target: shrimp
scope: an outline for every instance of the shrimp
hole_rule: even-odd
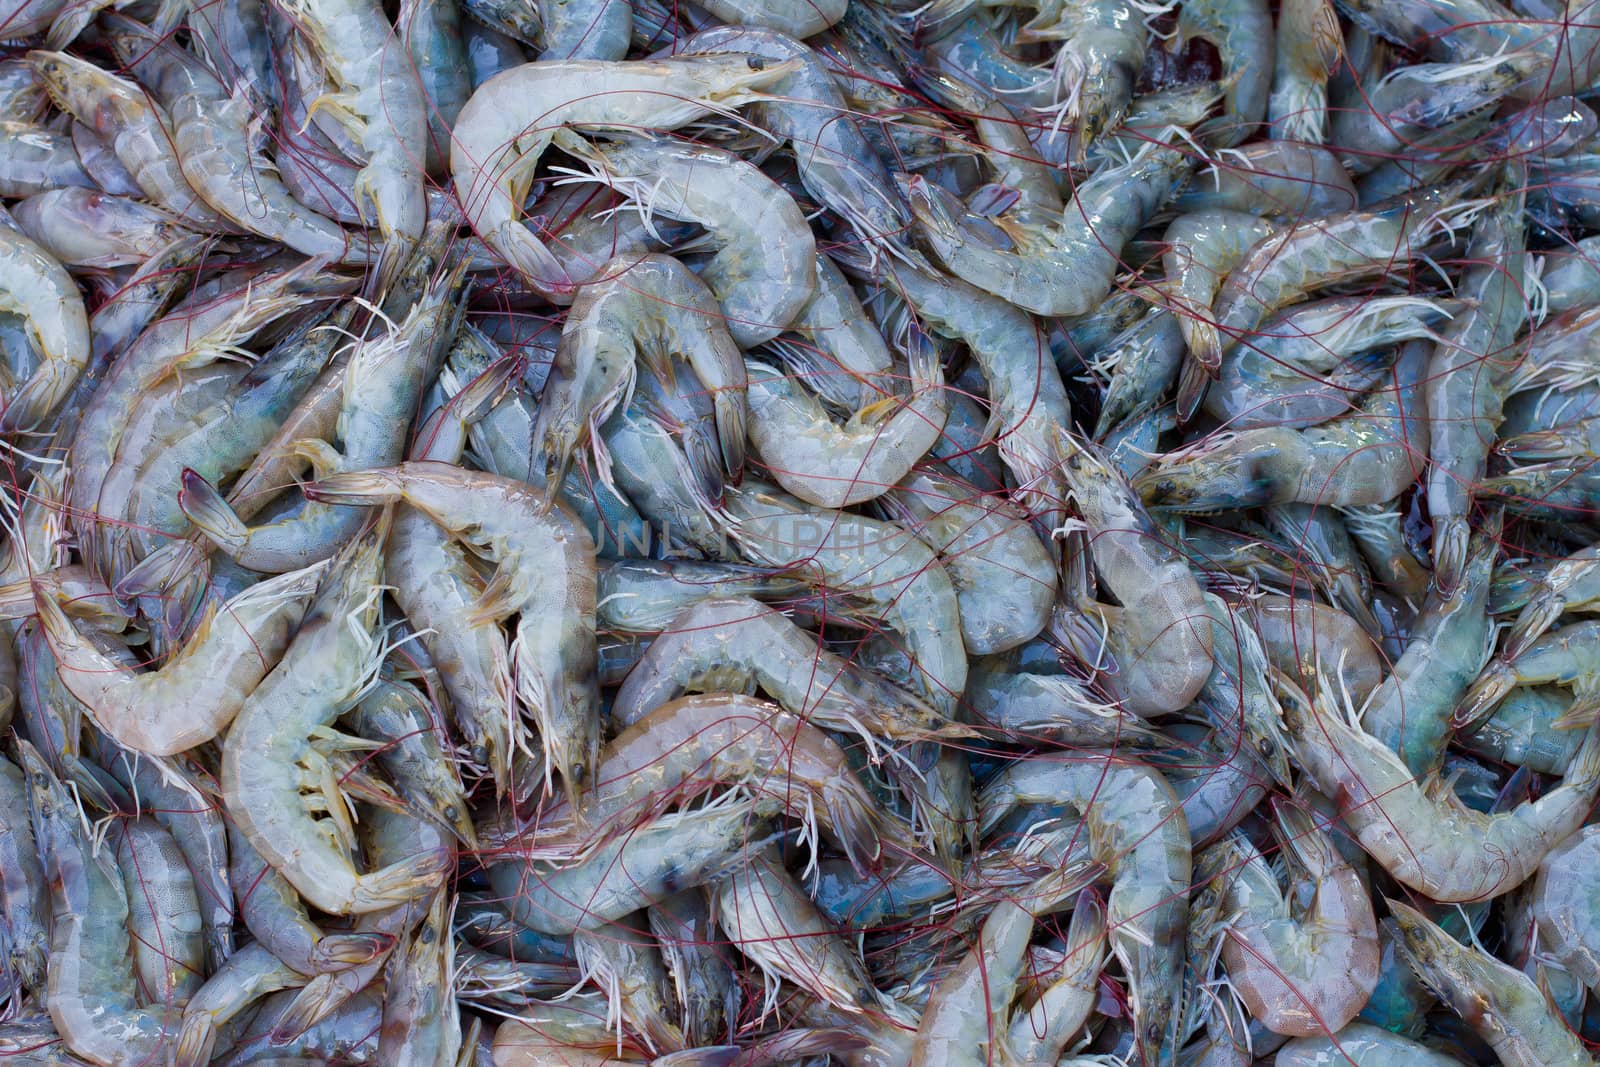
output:
[[[932,467],[911,471],[879,502],[884,511],[940,555],[956,592],[964,644],[970,656],[989,655],[1020,646],[1033,639],[1044,629],[1057,594],[1058,580],[1049,549],[1034,532],[1022,511],[997,496],[974,496],[972,489]]]
[[[1328,836],[1300,811],[1280,804],[1274,829],[1290,871],[1291,894],[1286,899],[1267,860],[1241,835],[1225,840],[1213,858],[1222,868],[1213,881],[1219,886],[1226,927],[1221,952],[1231,985],[1254,1017],[1273,1032],[1295,1036],[1315,1036],[1347,1025],[1366,1002],[1379,978],[1380,951],[1370,895],[1360,873],[1335,851]],[[1309,900],[1309,906],[1290,903]]]
[[[653,901],[647,912],[647,919],[673,980],[676,998],[682,1014],[684,1039],[689,1046],[706,1043],[734,1030],[743,998],[728,946],[718,945],[715,914],[708,894],[690,889]]]
[[[87,61],[63,52],[33,51],[26,59],[54,102],[108,141],[116,157],[150,201],[195,227],[211,231],[228,228],[230,224],[204,203],[185,177],[172,141],[171,122],[164,109],[138,86]]]
[[[100,492],[140,396],[178,371],[204,367],[228,355],[266,325],[308,302],[310,297],[298,290],[310,284],[322,265],[313,261],[291,270],[270,273],[247,286],[189,307],[181,314],[169,315],[144,331],[107,372],[105,378],[84,407],[72,441],[70,455],[75,474],[68,487],[66,502],[74,521],[85,563],[108,578],[108,552],[100,551],[102,538],[94,528]]]
[[[1387,903],[1403,934],[1402,954],[1424,983],[1492,1047],[1504,1064],[1589,1065],[1592,1061],[1581,1040],[1575,1035],[1530,978],[1477,948],[1461,944],[1416,909],[1392,899]]]
[[[716,414],[717,436],[724,468],[737,480],[744,466],[747,369],[706,287],[676,259],[662,255],[625,254],[606,263],[595,280],[581,287],[564,324],[561,341],[542,396],[533,432],[536,452],[541,458],[547,498],[564,480],[575,449],[586,442],[594,444],[597,430],[634,388],[640,359],[663,383],[674,380],[673,354],[682,357],[711,396]]]
[[[846,13],[848,0],[720,0],[708,0],[704,7],[723,22],[732,25],[766,27],[802,39],[818,34],[838,22]]]
[[[396,785],[411,813],[430,820],[451,833],[469,847],[476,847],[476,836],[455,764],[445,755],[440,727],[435,723],[431,702],[414,686],[396,681],[380,681],[345,718],[357,736],[382,744],[372,757]]]
[[[681,1029],[669,1016],[667,990],[669,985],[663,957],[649,934],[630,922],[609,924],[597,930],[578,930],[573,933],[574,950],[582,974],[591,982],[606,991],[611,1015],[618,1025],[642,1036],[647,1046],[656,1049],[679,1049],[685,1044]]]
[[[1357,703],[1364,703],[1386,678],[1388,668],[1372,638],[1349,614],[1311,599],[1266,594],[1255,598],[1247,605],[1249,618],[1272,667],[1291,675],[1303,688],[1310,688],[1319,673],[1338,679]]]
[[[89,321],[79,289],[60,263],[32,239],[12,228],[0,227],[0,264],[4,264],[3,280],[0,284],[0,310],[23,318],[28,336],[41,358],[38,366],[21,385],[9,391],[0,420],[0,429],[15,431],[29,429],[46,419],[65,398],[89,363],[91,348]]]
[[[1201,514],[1228,509],[1292,502],[1339,507],[1387,503],[1415,482],[1426,462],[1427,421],[1422,416],[1421,394],[1425,383],[1426,353],[1414,343],[1403,348],[1389,382],[1372,392],[1352,414],[1303,430],[1269,427],[1215,434],[1189,447],[1162,455],[1133,482],[1151,508]]]
[[[8,759],[0,760],[0,911],[4,917],[6,964],[25,989],[35,993],[45,988],[51,921],[49,888],[30,821],[26,774]]]
[[[889,346],[862,307],[861,302],[838,267],[828,256],[819,253],[815,262],[816,291],[790,322],[787,333],[803,340],[781,337],[768,343],[761,354],[776,356],[822,399],[847,411],[864,407],[892,383],[889,374],[893,361]]]
[[[1297,221],[1356,209],[1358,201],[1352,180],[1335,154],[1317,145],[1278,140],[1259,142],[1217,153],[1218,159],[1197,173],[1185,189],[1174,195],[1169,206],[1181,213],[1216,210],[1231,210]]]
[[[309,459],[319,475],[383,465],[401,460],[405,453],[405,432],[415,415],[427,372],[436,366],[443,339],[453,331],[458,312],[454,298],[463,280],[463,265],[432,278],[423,296],[403,319],[358,344],[347,365],[336,427],[343,448],[337,449],[320,438],[299,440],[290,447],[302,459]],[[294,569],[329,558],[359,530],[366,514],[310,500],[261,525],[251,527],[211,484],[191,470],[184,472],[178,505],[202,534],[242,566],[273,572]]]
[[[1478,901],[1504,894],[1527,880],[1550,849],[1581,825],[1600,789],[1600,726],[1592,727],[1560,787],[1509,811],[1489,814],[1468,809],[1434,772],[1419,781],[1398,755],[1374,736],[1352,725],[1336,707],[1326,682],[1309,698],[1290,683],[1280,682],[1279,694],[1299,761],[1323,794],[1336,799],[1340,815],[1365,850],[1398,881],[1440,902]]]
[[[43,627],[67,688],[87,706],[96,724],[124,747],[158,756],[177,755],[222,734],[256,686],[276,665],[308,606],[325,568],[317,565],[259,583],[221,607],[209,606],[188,643],[159,670],[138,675],[98,648],[42,589],[35,599]],[[186,714],[174,714],[174,707],[186,708]]]
[[[1192,358],[1214,379],[1221,366],[1222,338],[1211,318],[1212,305],[1224,278],[1256,244],[1278,231],[1277,225],[1253,215],[1233,210],[1211,210],[1182,215],[1169,224],[1161,240],[1166,246],[1162,261],[1166,281],[1163,292],[1172,306]]]
[[[1600,629],[1600,622],[1586,621],[1561,628],[1531,643],[1514,657],[1502,655],[1490,663],[1472,684],[1456,710],[1457,724],[1477,722],[1516,686],[1550,683],[1569,686],[1575,697],[1566,711],[1551,724],[1555,729],[1585,727],[1600,714]]]
[[[373,631],[379,607],[383,529],[365,535],[336,557],[309,612],[284,657],[242,705],[224,744],[221,781],[225,803],[251,844],[313,905],[332,914],[364,914],[407,902],[426,894],[443,876],[437,855],[423,854],[368,873],[355,870],[338,826],[346,803],[327,758],[316,747],[337,714],[368,683],[387,649]],[[331,820],[323,823],[313,816],[301,791],[320,794]]]
[[[539,722],[545,753],[570,793],[587,780],[599,742],[598,694],[595,679],[595,553],[593,541],[564,508],[545,509],[538,490],[526,484],[441,463],[416,460],[396,467],[333,475],[305,488],[308,499],[355,506],[404,501],[498,564],[467,621],[473,624],[520,614],[511,654],[515,692]]]
[[[1321,144],[1327,141],[1327,85],[1330,76],[1341,60],[1343,41],[1334,6],[1327,0],[1289,0],[1280,7],[1276,28],[1275,66],[1268,108],[1271,136],[1277,140]]]
[[[883,615],[886,624],[898,634],[912,663],[916,687],[936,709],[949,714],[966,685],[967,659],[961,635],[958,601],[950,577],[931,549],[898,525],[839,512],[815,509],[749,480],[727,496],[727,510],[732,519],[731,533],[741,553],[756,562],[784,568],[802,567],[841,593],[860,597]]]
[[[739,347],[747,349],[777,337],[795,318],[815,293],[816,242],[805,216],[790,194],[750,162],[724,150],[660,137],[634,137],[592,147],[572,134],[557,134],[558,145],[587,164],[593,177],[633,199],[641,212],[700,225],[712,254],[697,272],[718,300],[727,330]],[[634,282],[648,291],[649,281],[635,278]],[[601,278],[611,272],[602,267]]]
[[[1435,337],[1435,329],[1448,321],[1461,307],[1458,303],[1403,296],[1366,298],[1337,298],[1300,305],[1271,318],[1248,343],[1235,346],[1221,363],[1219,376],[1205,394],[1205,410],[1235,430],[1266,426],[1302,428],[1318,425],[1348,413],[1363,393],[1380,382],[1395,360],[1390,346],[1399,342]]]
[[[1181,318],[1165,308],[1157,307],[1112,340],[1096,358],[1094,368],[1098,371],[1110,370],[1110,375],[1093,436],[1103,442],[1112,431],[1127,425],[1152,408],[1155,401],[1160,399],[1185,363],[1186,345],[1181,328]],[[1182,382],[1185,386],[1193,375],[1186,371]]]
[[[229,958],[196,993],[185,1007],[173,1057],[174,1067],[200,1067],[211,1062],[221,1027],[271,993],[300,986],[306,979],[281,961],[261,943],[246,946]]]
[[[68,187],[36,194],[14,205],[12,213],[22,231],[64,265],[108,268],[139,264],[186,233],[170,215],[139,200]]]
[[[1095,892],[1088,889],[1080,893],[1073,907],[1058,976],[1053,970],[1051,981],[1031,1004],[1019,1005],[1012,1018],[1006,1040],[1014,1057],[1021,1063],[1057,1063],[1090,1016],[1098,995],[1099,977],[1105,961],[1107,936],[1106,909]]]
[[[325,932],[313,923],[304,902],[284,877],[264,861],[237,826],[228,827],[229,872],[238,897],[241,917],[258,945],[263,946],[298,975],[306,977],[329,971],[365,965],[386,956],[396,942],[391,934],[375,932]],[[304,985],[304,979],[291,984]]]
[[[182,1007],[190,1001],[203,982],[204,950],[201,913],[194,880],[183,855],[170,835],[152,820],[137,819],[123,824],[115,847],[116,861],[121,872],[128,901],[136,976],[150,1004]]]
[[[740,564],[686,560],[665,561],[630,559],[611,562],[599,572],[597,622],[604,629],[650,635],[667,629],[680,613],[707,599],[738,597],[764,601],[800,597],[810,591],[810,585],[800,578]]]
[[[1437,580],[1446,586],[1464,577],[1473,483],[1484,475],[1488,456],[1502,412],[1505,373],[1496,367],[1513,363],[1508,350],[1529,315],[1523,266],[1526,237],[1523,220],[1525,172],[1509,165],[1503,179],[1507,189],[1477,223],[1467,253],[1472,260],[1457,291],[1473,301],[1446,328],[1429,362],[1424,391],[1429,430],[1428,510],[1435,527],[1433,545]]]
[[[1566,612],[1591,612],[1600,598],[1600,547],[1590,546],[1556,562],[1545,571],[1524,601],[1508,606],[1522,608],[1502,643],[1502,657],[1514,660]],[[1494,602],[1497,590],[1491,588],[1491,609],[1504,610]],[[1500,576],[1497,572],[1494,584],[1499,585]]]
[[[185,180],[211,209],[242,230],[279,241],[305,255],[324,257],[331,261],[366,262],[367,252],[336,223],[296,202],[249,135],[255,116],[248,89],[241,84],[228,91],[207,68],[172,42],[157,39],[150,29],[130,19],[108,13],[102,16],[109,42],[120,59],[134,70],[141,84],[149,85],[171,118],[174,144]]]
[[[321,98],[322,113],[332,115],[360,149],[366,164],[357,174],[353,192],[358,207],[385,240],[378,267],[379,285],[385,288],[405,265],[422,234],[427,210],[423,183],[427,144],[427,104],[404,43],[376,0],[295,0],[285,5],[314,45],[330,81],[330,94]]]
[[[763,823],[748,802],[720,804],[662,815],[628,831],[607,836],[580,860],[555,863],[517,859],[514,845],[511,857],[489,864],[486,872],[497,899],[519,926],[563,937],[581,928],[596,928],[632,913],[663,896],[713,882],[748,859],[748,850],[770,840]]]
[[[1200,587],[1184,558],[1166,543],[1135,493],[1092,447],[1064,433],[1059,437],[1064,458],[1061,475],[1086,528],[1089,548],[1101,581],[1119,602],[1115,606],[1085,601],[1079,608],[1087,614],[1101,616],[1105,641],[1115,663],[1103,681],[1137,714],[1154,715],[1180,710],[1193,700],[1212,673],[1212,629]]]
[[[516,218],[542,153],[562,127],[594,130],[679,127],[705,115],[752,102],[759,92],[798,68],[796,63],[771,64],[755,56],[737,54],[616,63],[572,60],[526,65],[503,72],[480,86],[462,108],[453,131],[451,168],[457,194],[472,228],[542,295],[569,301],[577,287],[544,244]]]
[[[456,1005],[454,936],[451,926],[454,895],[441,888],[437,891],[422,923],[400,944],[386,975],[383,1025],[378,1044],[380,1061],[399,1067],[430,1067],[457,1062],[462,1040],[461,1018]]]
[[[940,438],[946,415],[944,377],[936,357],[922,346],[913,349],[909,365],[910,395],[904,398],[885,396],[853,412],[843,426],[834,422],[820,401],[800,384],[769,365],[748,358],[749,436],[774,480],[793,495],[818,506],[842,508],[880,497],[900,481]]]
[[[1244,256],[1219,289],[1213,313],[1219,333],[1234,342],[1254,331],[1274,312],[1331,283],[1345,284],[1390,271],[1420,255],[1430,242],[1481,214],[1487,203],[1482,200],[1457,200],[1455,188],[1426,190],[1368,210],[1349,211],[1323,219],[1308,220],[1264,238]]]
[[[1113,951],[1128,976],[1136,1041],[1146,1062],[1162,1062],[1170,1058],[1182,1036],[1183,969],[1191,866],[1190,834],[1179,800],[1159,773],[1138,763],[1125,763],[1101,753],[1065,762],[1042,758],[1013,762],[984,787],[979,798],[980,828],[987,832],[1019,804],[1041,803],[1069,807],[1082,817],[1091,855],[1106,866],[1113,881],[1106,912]]]
[[[1161,140],[1151,143],[1127,164],[1104,168],[1079,185],[1062,214],[1052,222],[1002,218],[996,222],[1010,240],[1011,248],[998,247],[961,222],[940,189],[919,176],[902,179],[902,187],[917,221],[936,256],[952,274],[1027,311],[1042,315],[1069,316],[1087,313],[1110,292],[1124,245],[1164,202],[1171,189],[1188,171],[1189,156]]]
[[[1055,463],[1055,431],[1071,426],[1071,410],[1065,387],[1046,340],[1035,321],[1022,310],[967,283],[935,271],[908,267],[893,272],[887,281],[916,313],[929,331],[966,342],[988,385],[989,419],[982,436],[995,441],[1003,463],[1012,474],[1026,504],[1036,501],[1048,508],[1056,506],[1045,486]]]
[[[923,1011],[912,1049],[914,1062],[959,1065],[983,1065],[1004,1059],[1008,1037],[1007,1021],[1010,1005],[1028,957],[1028,942],[1034,927],[1034,915],[1019,904],[1002,900],[985,920],[972,951],[935,987]]]
[[[177,1029],[178,1020],[160,1009],[137,1007],[131,940],[127,927],[129,904],[122,878],[114,865],[95,856],[83,826],[83,813],[30,744],[21,741],[19,748],[29,788],[32,816],[50,888],[52,917],[47,1008],[64,1043],[75,1054],[100,1065],[136,1065],[159,1061]]]
[[[913,696],[821,647],[818,637],[805,632],[780,613],[741,596],[705,599],[678,614],[630,672],[612,701],[611,720],[628,727],[688,689],[740,690],[749,679],[773,697],[789,712],[830,729],[900,738],[914,737],[938,730],[947,720]]]
[[[897,844],[903,828],[882,812],[835,742],[819,729],[765,701],[730,693],[682,697],[656,708],[623,731],[603,750],[595,774],[595,788],[569,809],[559,809],[560,821],[552,816],[558,842],[581,826],[637,819],[665,794],[702,792],[709,784],[739,782],[782,809],[810,813],[843,844],[853,864],[863,870],[879,859],[884,839]]]
[[[803,188],[847,223],[862,246],[857,250],[876,265],[883,250],[909,262],[923,262],[921,256],[909,247],[910,213],[895,192],[887,168],[867,141],[832,72],[815,50],[786,34],[763,26],[729,26],[708,28],[676,43],[677,51],[692,53],[741,53],[758,56],[783,69],[783,73],[758,87],[765,90],[759,105],[762,128],[790,146]]]
[[[1214,142],[1225,148],[1247,140],[1267,113],[1273,75],[1270,68],[1276,55],[1272,14],[1264,0],[1193,0],[1180,6],[1178,40],[1182,42],[1198,37],[1216,45],[1222,61],[1222,82],[1226,86],[1224,111],[1209,133]]]
[[[1462,574],[1453,585],[1445,585],[1438,575],[1422,608],[1412,625],[1405,649],[1390,674],[1362,705],[1361,721],[1368,732],[1396,752],[1412,771],[1421,775],[1438,767],[1448,738],[1452,709],[1459,721],[1464,715],[1455,703],[1464,699],[1480,665],[1491,630],[1486,607],[1494,559],[1499,548],[1497,527],[1476,535]]]
[[[915,1022],[916,1014],[875,987],[858,952],[848,944],[822,915],[785,868],[778,850],[770,847],[750,857],[715,888],[714,905],[722,930],[734,948],[753,961],[770,983],[775,978],[785,979],[842,1011],[855,1015],[874,1013],[906,1026]]]
[[[1406,1037],[1363,1022],[1352,1022],[1336,1033],[1296,1038],[1280,1047],[1273,1061],[1273,1067],[1334,1067],[1339,1064],[1349,1064],[1355,1067],[1387,1067],[1401,1062],[1416,1067],[1464,1067],[1462,1062]]]

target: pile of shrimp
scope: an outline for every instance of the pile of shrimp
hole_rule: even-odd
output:
[[[1600,1041],[1600,202],[1600,0],[0,0],[0,869],[0,1062],[148,1067],[268,1064],[539,1067],[1590,1064]]]

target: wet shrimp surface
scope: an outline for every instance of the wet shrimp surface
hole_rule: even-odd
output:
[[[400,1067],[1285,1067],[1592,1064],[1600,1045],[1600,91],[1600,0],[0,0],[0,1062],[121,1067],[294,1064]]]

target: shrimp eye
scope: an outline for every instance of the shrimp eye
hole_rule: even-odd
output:
[[[750,70],[762,70],[765,66],[765,62],[761,57],[752,57],[747,58],[747,64]]]

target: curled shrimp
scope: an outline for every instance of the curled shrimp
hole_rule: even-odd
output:
[[[688,689],[742,689],[747,679],[755,682],[790,712],[833,730],[911,738],[939,728],[947,720],[918,699],[822,647],[817,637],[804,631],[779,612],[743,597],[708,598],[678,614],[631,670],[613,700],[610,717],[620,725],[631,725]]]
[[[595,785],[565,817],[581,826],[639,817],[658,797],[705,788],[706,783],[742,782],[765,801],[816,813],[815,817],[843,844],[851,862],[864,870],[879,858],[885,837],[893,842],[898,827],[884,816],[838,747],[826,734],[775,705],[736,693],[684,697],[656,708],[622,732],[603,750],[595,772]],[[572,829],[558,823],[557,840]]]
[[[900,526],[846,513],[808,507],[797,500],[747,481],[740,489],[728,493],[727,510],[734,520],[731,532],[741,552],[754,561],[777,567],[803,567],[840,592],[860,597],[878,611],[904,644],[918,689],[934,707],[949,714],[966,685],[967,659],[961,636],[958,601],[950,577],[932,550]]]
[[[772,477],[785,489],[809,503],[827,507],[846,507],[879,497],[898,483],[941,437],[946,415],[944,380],[937,358],[923,346],[915,346],[910,357],[910,396],[883,396],[854,412],[842,425],[834,422],[820,401],[795,380],[766,364],[746,360],[749,383],[749,435]]]
[[[1422,416],[1421,392],[1425,379],[1426,354],[1414,344],[1405,347],[1392,371],[1393,379],[1368,395],[1355,413],[1304,430],[1270,427],[1214,434],[1187,448],[1160,456],[1133,483],[1150,507],[1201,514],[1230,509],[1291,502],[1340,507],[1385,503],[1400,495],[1421,474],[1426,456],[1427,422]]]
[[[774,339],[792,322],[815,293],[816,242],[803,212],[790,194],[751,163],[725,150],[657,137],[638,137],[592,146],[571,135],[561,135],[557,143],[588,164],[594,177],[632,198],[642,212],[700,225],[713,252],[698,273],[720,303],[726,329],[742,349]]]
[[[1295,1036],[1312,1036],[1342,1027],[1355,1018],[1378,982],[1380,954],[1370,895],[1359,872],[1338,854],[1327,835],[1299,810],[1280,805],[1274,829],[1291,873],[1291,894],[1285,895],[1264,856],[1242,835],[1227,839],[1209,859],[1223,866],[1219,875],[1225,932],[1221,953],[1231,983],[1255,1018],[1273,1032]],[[1309,906],[1292,903],[1309,899]]]
[[[1440,902],[1484,900],[1511,891],[1531,876],[1545,855],[1582,824],[1600,788],[1600,726],[1592,727],[1559,788],[1509,811],[1490,814],[1469,809],[1433,774],[1419,781],[1398,755],[1376,737],[1354,726],[1336,706],[1325,683],[1314,698],[1280,681],[1279,694],[1301,764],[1324,794],[1337,800],[1340,814],[1363,848],[1398,881]]]
[[[639,360],[645,361],[659,382],[674,381],[673,355],[682,358],[710,393],[716,414],[717,436],[725,469],[737,479],[744,466],[747,369],[706,286],[678,261],[668,256],[628,254],[609,261],[594,280],[580,287],[568,316],[539,408],[533,434],[544,473],[547,494],[553,495],[564,479],[575,449],[585,442],[597,443],[597,429],[633,390]],[[698,472],[702,485],[721,480],[712,472]]]
[[[547,247],[517,218],[542,153],[562,127],[593,130],[679,127],[706,115],[751,102],[757,93],[797,69],[795,63],[771,63],[754,55],[730,54],[628,62],[570,60],[517,66],[486,81],[463,106],[453,129],[451,168],[457,195],[474,230],[544,295],[570,300],[576,285]]]
[[[316,599],[284,657],[242,705],[224,744],[221,783],[226,806],[251,844],[315,906],[332,914],[367,913],[404,904],[428,893],[444,875],[437,855],[424,853],[371,872],[357,872],[350,856],[348,804],[328,757],[316,746],[340,740],[330,725],[374,674],[387,648],[374,632],[380,597],[382,531],[372,531],[353,543],[333,562]],[[319,797],[329,819],[315,818],[302,791]]]
[[[516,692],[540,724],[545,752],[570,792],[586,779],[598,742],[598,696],[593,672],[595,661],[595,566],[593,541],[563,507],[546,509],[538,490],[526,484],[433,461],[412,461],[396,467],[334,475],[306,488],[308,499],[357,506],[404,500],[497,564],[495,574],[482,591],[469,621],[500,620],[518,613],[517,635],[511,651]]]
[[[1067,762],[1041,758],[1014,762],[985,786],[979,798],[980,826],[987,831],[1019,804],[1043,803],[1070,807],[1082,817],[1092,857],[1105,864],[1113,882],[1106,910],[1113,950],[1128,976],[1136,1038],[1148,1063],[1167,1059],[1179,1040],[1189,885],[1192,871],[1189,830],[1181,806],[1171,787],[1157,771],[1104,754]]]
[[[1199,585],[1183,556],[1166,544],[1151,517],[1126,481],[1090,448],[1067,435],[1061,436],[1064,461],[1061,473],[1087,529],[1088,547],[1102,582],[1117,597],[1118,605],[1085,604],[1083,609],[1104,617],[1105,640],[1115,659],[1115,671],[1106,680],[1136,713],[1151,715],[1180,710],[1193,700],[1212,673],[1212,626]]]
[[[64,683],[88,708],[97,725],[124,747],[158,756],[177,755],[222,734],[256,686],[276,664],[306,610],[325,568],[316,565],[256,584],[223,606],[210,605],[187,644],[159,670],[140,674],[100,650],[48,594],[36,597],[39,615]]]

